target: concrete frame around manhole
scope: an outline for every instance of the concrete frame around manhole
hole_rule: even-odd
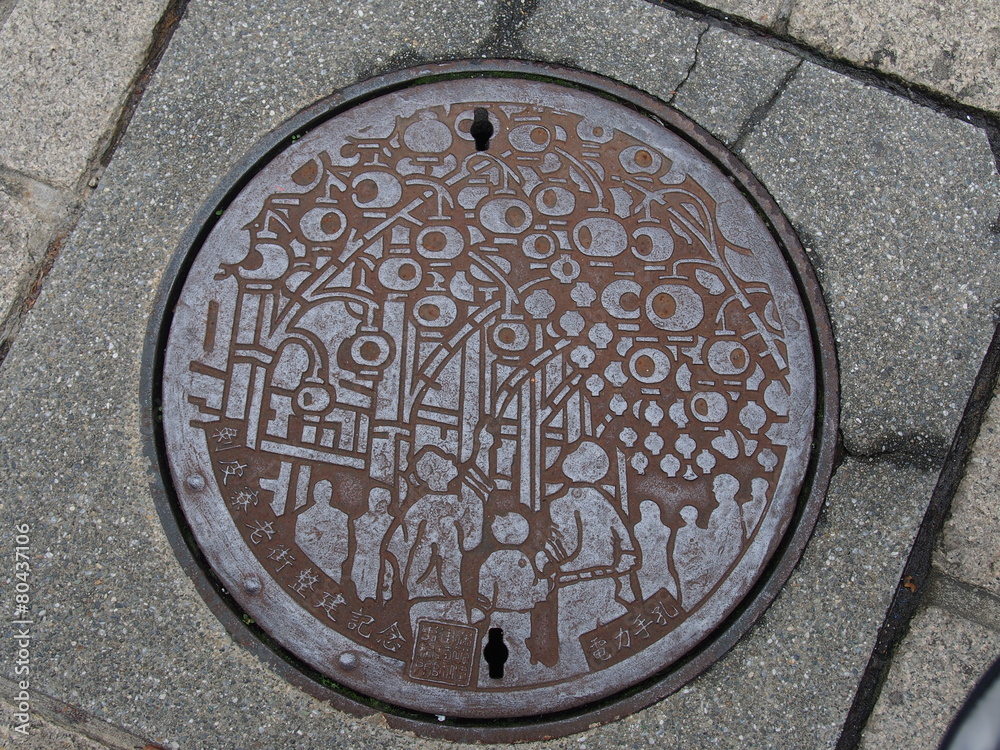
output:
[[[837,376],[833,339],[819,285],[792,228],[766,191],[735,157],[698,126],[651,97],[598,76],[562,68],[507,61],[464,61],[419,67],[358,84],[311,107],[274,132],[234,168],[209,199],[185,235],[162,284],[145,346],[142,392],[146,453],[161,472],[153,484],[158,510],[179,560],[212,610],[239,641],[300,688],[354,714],[384,713],[388,725],[428,736],[485,742],[541,739],[570,733],[629,714],[671,693],[703,671],[733,646],[772,602],[796,564],[817,520],[835,459],[838,415]],[[178,506],[166,464],[162,430],[158,422],[161,364],[170,316],[192,258],[220,214],[256,171],[316,123],[329,119],[360,102],[419,83],[451,78],[512,77],[547,80],[587,90],[623,103],[681,135],[706,158],[729,174],[769,227],[790,268],[811,324],[815,359],[817,418],[806,480],[790,528],[751,592],[713,633],[669,668],[612,697],[566,711],[512,721],[456,720],[404,710],[355,695],[312,670],[256,628],[209,569]]]

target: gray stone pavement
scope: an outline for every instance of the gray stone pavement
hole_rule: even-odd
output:
[[[182,748],[441,747],[450,743],[410,738],[370,719],[348,717],[293,687],[230,639],[182,571],[164,534],[148,487],[151,468],[142,451],[138,405],[139,359],[157,285],[179,237],[214,185],[264,135],[314,100],[375,73],[426,61],[472,56],[505,56],[563,63],[619,79],[673,104],[729,144],[771,191],[798,231],[818,271],[834,324],[841,370],[845,459],[837,470],[816,532],[786,588],[754,629],[712,669],[674,695],[624,720],[567,738],[528,745],[540,748],[670,747],[836,747],[993,332],[1000,289],[1000,183],[987,128],[998,123],[997,8],[986,0],[930,10],[923,3],[724,2],[709,14],[632,0],[367,2],[350,4],[191,1],[104,172],[103,153],[115,139],[127,99],[151,53],[165,2],[0,2],[0,131],[0,320],[0,525],[0,613],[13,613],[15,526],[31,526],[34,728],[28,738],[0,725],[0,739],[13,747],[117,746],[55,718],[64,704],[140,738]],[[993,406],[936,553],[933,576],[865,731],[865,747],[934,747],[965,692],[1000,650],[996,437],[1000,420]],[[917,85],[915,101],[900,93],[899,80]],[[0,676],[14,678],[14,660],[2,659]],[[32,285],[41,289],[37,302],[24,299]],[[10,645],[13,626],[6,622],[0,634]]]
[[[931,89],[965,104],[996,112],[1000,103],[1000,12],[992,0],[913,2],[909,0],[874,2],[870,0],[709,0],[705,5],[727,14],[752,21],[772,32],[797,41],[836,60],[849,62],[862,68],[887,74],[898,81]]]

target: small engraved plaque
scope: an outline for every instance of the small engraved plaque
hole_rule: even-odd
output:
[[[467,686],[470,682],[476,657],[477,632],[475,628],[456,623],[442,622],[424,619],[418,622],[413,654],[408,673],[411,679],[459,687]]]

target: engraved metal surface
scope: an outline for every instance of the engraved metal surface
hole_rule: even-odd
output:
[[[230,203],[198,249],[174,309],[161,378],[165,444],[180,505],[207,561],[244,610],[278,642],[317,671],[367,696],[417,711],[473,718],[535,716],[594,702],[669,668],[727,619],[757,582],[793,520],[810,457],[816,416],[817,376],[809,317],[777,241],[732,178],[676,132],[618,102],[548,82],[504,79],[465,79],[416,86],[365,101],[314,128],[268,162]],[[487,116],[492,129],[487,142],[475,129]]]

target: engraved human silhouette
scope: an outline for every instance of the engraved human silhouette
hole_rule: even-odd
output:
[[[677,531],[674,548],[674,562],[680,582],[682,604],[688,611],[706,596],[737,559],[743,548],[743,525],[739,506],[735,499],[740,485],[736,478],[728,474],[721,474],[713,481],[713,489],[718,506],[711,512],[706,529],[697,527],[698,509],[691,505],[682,506],[680,513],[684,524]]]
[[[718,564],[720,578],[738,558],[743,546],[743,523],[739,505],[735,498],[740,488],[740,482],[731,475],[724,473],[717,476],[713,482],[713,490],[717,504],[709,519],[708,530]]]
[[[424,486],[417,489],[418,497],[409,507],[390,541],[389,550],[397,561],[400,578],[410,599],[458,599],[462,597],[461,563],[464,552],[474,549],[481,542],[483,514],[482,503],[460,501],[458,492],[449,492],[450,485],[458,474],[454,459],[435,447],[429,446],[421,450],[416,462],[416,474]]]
[[[602,447],[592,441],[584,441],[562,461],[562,471],[571,482],[569,490],[551,502],[548,507],[551,524],[551,535],[545,550],[538,553],[538,560],[548,560],[545,571],[552,573],[557,593],[559,649],[559,670],[575,673],[589,668],[579,640],[580,634],[611,621],[626,612],[625,604],[635,599],[628,573],[636,563],[635,545],[617,509],[597,484],[608,472],[610,465],[608,455]]]
[[[527,520],[520,513],[512,512],[496,516],[491,525],[493,535],[497,542],[504,547],[493,552],[486,558],[479,571],[479,602],[489,611],[528,612],[547,595],[551,587],[550,582],[538,575],[531,560],[519,547],[528,539],[529,527]]]
[[[660,505],[651,500],[643,500],[639,506],[641,519],[632,529],[641,552],[642,566],[636,571],[643,599],[647,599],[664,588],[674,597],[678,598],[678,590],[669,555],[669,546],[672,529],[662,522]]]
[[[707,559],[706,546],[707,531],[697,526],[699,511],[694,505],[684,505],[679,512],[683,523],[676,532],[673,557],[679,581],[680,591],[680,601],[685,610],[691,610],[704,596],[714,583],[712,579],[713,569],[712,561]]]
[[[505,642],[509,650],[505,679],[510,683],[538,673],[545,667],[533,667],[526,642],[531,636],[531,611],[535,605],[545,599],[553,586],[550,580],[540,577],[531,560],[520,547],[528,538],[530,530],[528,522],[523,515],[514,512],[496,516],[491,524],[492,537],[503,547],[492,552],[483,563],[479,571],[478,592],[478,606],[486,611],[489,628],[502,628]]]
[[[295,527],[295,542],[309,558],[314,563],[336,582],[341,582],[343,565],[348,555],[348,529],[349,517],[345,512],[332,505],[333,487],[331,482],[324,479],[316,483],[313,489],[314,504],[298,515]]]
[[[376,599],[383,573],[383,554],[382,545],[393,519],[388,513],[388,506],[391,500],[391,494],[387,488],[375,487],[369,491],[368,511],[353,522],[355,545],[355,553],[351,573],[352,578],[359,600]]]
[[[767,491],[769,487],[769,481],[760,477],[755,477],[751,483],[751,499],[742,506],[743,523],[747,539],[753,534],[765,509],[767,502]]]

